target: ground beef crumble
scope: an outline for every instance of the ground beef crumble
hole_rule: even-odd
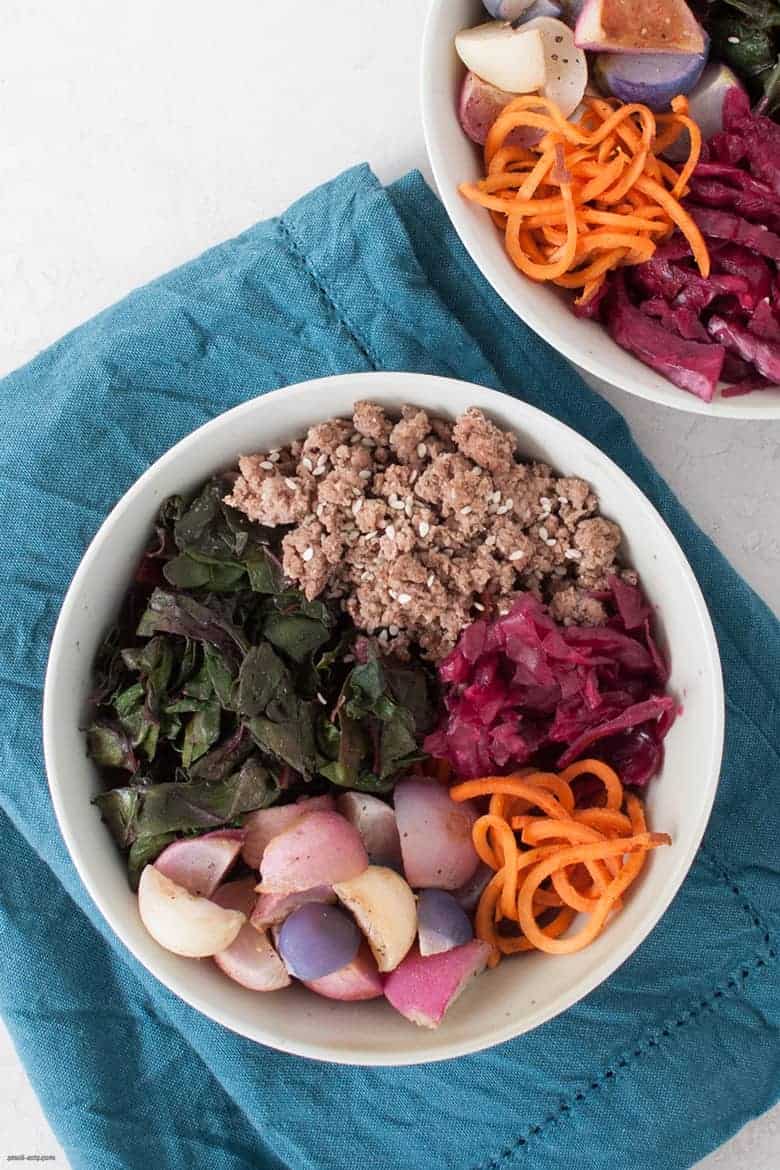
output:
[[[377,403],[358,402],[352,420],[333,419],[312,427],[304,439],[277,451],[240,457],[238,478],[226,502],[263,525],[288,527],[281,544],[284,572],[312,599],[320,595],[338,599],[357,626],[403,657],[415,643],[426,657],[436,662],[453,647],[462,628],[482,613],[504,607],[513,593],[530,590],[549,603],[554,617],[563,624],[596,625],[606,618],[599,595],[613,572],[635,581],[636,575],[617,564],[621,535],[618,525],[598,515],[598,501],[588,482],[571,476],[558,477],[545,463],[519,461],[515,434],[502,430],[477,408],[469,408],[453,425],[408,405],[394,422]]]

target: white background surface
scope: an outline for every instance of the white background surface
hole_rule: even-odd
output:
[[[299,0],[294,5],[252,0],[5,0],[0,18],[0,375],[16,367],[65,332],[138,285],[268,215],[349,165],[367,159],[385,182],[416,165],[427,171],[417,107],[417,54],[426,6],[422,0]],[[776,612],[780,610],[780,424],[718,422],[649,406],[617,391],[605,392],[628,419],[639,442],[699,523]],[[4,1032],[0,1027],[0,1160],[11,1154],[56,1154],[56,1166],[67,1167]],[[780,1106],[699,1165],[699,1170],[776,1170],[780,1159]]]

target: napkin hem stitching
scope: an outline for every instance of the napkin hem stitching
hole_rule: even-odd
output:
[[[361,355],[377,373],[381,368],[381,364],[360,336],[332,295],[328,287],[318,272],[303,245],[287,221],[285,216],[281,216],[277,221],[292,258],[304,269],[317,289],[325,305],[329,308],[337,323],[351,340]]]
[[[746,982],[753,974],[761,972],[777,959],[777,950],[771,945],[772,937],[767,931],[764,935],[765,951],[754,955],[752,959],[742,962],[731,976],[719,984],[707,995],[695,1000],[692,1007],[681,1010],[678,1015],[660,1028],[655,1028],[645,1041],[639,1040],[626,1056],[622,1056],[568,1100],[564,1100],[559,1104],[557,1113],[551,1114],[540,1123],[530,1126],[508,1146],[488,1159],[472,1165],[471,1170],[496,1170],[512,1161],[535,1138],[541,1135],[547,1128],[571,1115],[579,1104],[631,1066],[632,1062],[661,1047],[661,1040],[670,1039],[680,1029],[697,1022],[706,1010],[715,1010],[718,1003],[730,993],[742,994]]]

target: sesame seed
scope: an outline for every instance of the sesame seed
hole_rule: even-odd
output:
[[[426,583],[428,588],[432,587],[435,581],[435,574],[431,573],[428,577]]]
[[[315,467],[312,473],[314,477],[318,477],[324,475],[327,471],[327,467],[324,465]]]
[[[313,471],[313,465],[312,461],[309,457],[305,456],[301,461],[304,468],[309,471]]]
[[[364,481],[366,481],[370,479],[372,475],[371,469],[364,469],[359,472],[359,478]]]
[[[419,473],[417,469],[413,469],[410,475],[410,485],[413,484],[417,480]],[[768,302],[768,298],[767,299]]]
[[[321,452],[318,457],[317,462],[318,466],[323,465],[328,462],[329,457],[327,452]]]
[[[385,536],[389,538],[391,541],[395,539],[395,530],[393,525],[388,525],[385,530]]]
[[[557,497],[559,505],[564,506],[568,505],[570,501],[565,495],[560,495]]]
[[[499,503],[502,495],[501,491],[497,490],[491,493],[491,501],[495,503]]]
[[[496,515],[504,515],[509,512],[510,509],[508,505],[505,504],[498,507],[496,511]]]
[[[399,511],[404,511],[405,507],[404,501],[401,500],[397,497],[391,498],[388,503],[392,509]]]
[[[512,509],[514,505],[514,502],[512,498],[505,500],[505,506],[508,511]]]
[[[273,463],[269,460],[265,460],[260,463],[260,467],[265,470],[273,470]]]
[[[540,526],[538,530],[538,535],[543,541],[547,541],[549,537],[548,529],[544,526]]]
[[[378,635],[378,640],[382,643],[386,643],[389,637],[387,629],[381,629]]]
[[[496,544],[496,536],[491,533],[485,538],[484,542],[486,547],[494,547]]]
[[[430,527],[427,521],[421,521],[419,527],[419,536],[424,539],[429,533]]]
[[[274,449],[268,453],[268,459],[273,463],[278,462],[281,456],[279,449]]]
[[[369,541],[375,539],[377,535],[377,530],[372,531],[364,534],[364,540]]]
[[[394,589],[390,588],[389,587],[388,592],[388,593],[391,599],[396,600],[397,600],[397,593]]]
[[[327,701],[321,692],[317,691],[316,696],[319,703],[323,705],[327,705]]]
[[[308,546],[304,551],[302,555],[302,559],[305,563],[311,561],[314,555],[314,551],[312,547]]]
[[[581,560],[582,554],[579,550],[572,548],[568,548],[564,554],[565,558],[570,560],[577,561]]]
[[[473,604],[473,608],[480,612],[484,612],[485,606],[480,603],[475,601]]]
[[[364,502],[363,497],[359,497],[359,498],[355,500],[352,506],[352,513],[356,516],[360,511],[362,507]]]
[[[417,446],[417,454],[420,459],[424,459],[427,454],[427,448],[426,444],[421,442]]]
[[[555,538],[549,538],[545,541],[548,547],[552,547],[556,545],[556,541]]]
[[[399,604],[403,606],[407,605],[411,600],[411,596],[407,593],[400,593],[397,598]]]
[[[298,486],[295,480],[289,477],[284,479],[285,484],[291,491],[296,491]]]
[[[460,515],[468,515],[472,512],[472,508],[469,504],[460,509]]]
[[[322,517],[325,509],[325,504],[319,503],[316,507],[316,513],[317,517]]]
[[[396,637],[400,633],[400,629],[396,624],[392,624],[388,626],[388,631],[391,637]]]
[[[550,510],[552,507],[552,501],[548,497],[542,496],[540,499],[540,503],[545,509]]]
[[[526,554],[524,550],[517,549],[510,553],[508,560],[512,562],[518,561],[524,558]]]
[[[375,444],[373,440],[367,437],[363,437],[360,441],[361,445],[369,449],[374,448]]]
[[[736,45],[740,43],[740,38],[734,35],[727,37],[728,43]]]
[[[351,436],[349,441],[351,445],[355,445],[361,442],[361,436],[357,431]]]
[[[371,580],[373,575],[370,571],[366,570],[361,573],[361,581],[367,581]]]

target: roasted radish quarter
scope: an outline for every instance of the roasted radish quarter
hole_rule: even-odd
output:
[[[363,942],[353,960],[344,967],[330,974],[314,980],[305,980],[305,986],[323,997],[344,1001],[359,1001],[377,998],[383,994],[383,982],[378,970],[376,962],[367,944]]]
[[[366,938],[381,972],[392,971],[401,961],[413,943],[417,927],[415,898],[407,882],[394,871],[386,867],[370,866],[357,878],[335,885],[334,889],[341,902],[350,910]]]
[[[264,992],[277,990],[289,985],[291,981],[288,971],[279,957],[266,933],[252,925],[250,920],[241,927],[237,936],[228,948],[214,955],[214,962],[227,976],[248,989]],[[255,898],[253,877],[223,884],[212,896],[212,901],[225,909],[239,911],[249,917],[252,913]]]
[[[386,978],[384,990],[387,1000],[397,1011],[415,1024],[431,1028],[438,1026],[447,1011],[472,979],[484,969],[490,950],[489,945],[481,940],[475,940],[445,953],[423,957],[415,947],[398,967]]]
[[[154,862],[155,868],[171,880],[194,895],[210,897],[233,865],[242,849],[245,834],[240,830],[221,830],[201,837],[178,840],[167,846]]]
[[[707,58],[706,48],[701,54],[630,54],[602,53],[595,58],[593,76],[602,91],[625,102],[636,102],[645,104],[653,111],[665,111],[677,95],[690,93],[702,74]]]
[[[265,929],[283,922],[293,911],[310,902],[329,904],[335,903],[336,897],[331,886],[322,885],[291,894],[258,894],[251,917],[252,924],[259,929]]]
[[[442,953],[469,942],[473,937],[473,931],[468,915],[452,894],[442,890],[432,889],[424,889],[418,899],[417,913],[418,917],[418,944],[421,955],[425,956]]]
[[[433,887],[449,890],[457,889],[473,875],[479,860],[472,842],[472,827],[477,818],[476,808],[469,802],[457,804],[450,798],[447,788],[434,780],[423,778],[407,778],[396,785],[394,796],[395,806],[406,878],[413,888]]]
[[[333,796],[326,795],[300,800],[297,803],[263,809],[250,814],[246,819],[243,826],[245,837],[242,853],[243,860],[252,868],[260,869],[265,848],[271,839],[288,829],[305,815],[315,811],[328,811],[334,808]]]
[[[353,961],[360,945],[361,937],[355,922],[340,907],[316,903],[308,903],[293,912],[280,927],[278,934],[278,945],[280,954],[290,973],[302,980],[314,980],[335,973]]]
[[[514,94],[531,93],[545,84],[545,59],[542,38],[538,30],[529,31],[526,26],[517,31],[503,22],[489,22],[474,28],[464,30],[455,38],[455,48],[466,67],[491,85]]]
[[[394,809],[387,803],[369,794],[357,792],[347,792],[337,798],[337,810],[357,829],[365,846],[370,863],[401,870],[402,863],[399,836]]]
[[[700,53],[704,51],[704,33],[684,0],[659,0],[642,6],[640,19],[635,3],[624,0],[586,0],[576,24],[575,35],[577,45],[584,49],[596,51],[656,53]]]
[[[169,879],[152,865],[147,865],[141,875],[138,892],[138,902],[140,917],[147,930],[162,947],[179,955],[196,958],[211,956],[225,950],[233,943],[246,920],[246,915],[241,911],[223,908],[207,898],[195,896]]]
[[[287,894],[310,889],[317,885],[330,885],[356,877],[365,870],[368,864],[367,853],[357,830],[342,816],[334,812],[320,811],[307,814],[282,833],[274,837],[265,848],[262,863],[260,892]]]

